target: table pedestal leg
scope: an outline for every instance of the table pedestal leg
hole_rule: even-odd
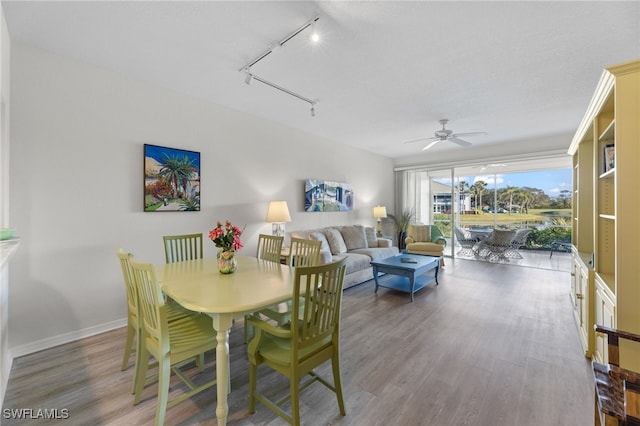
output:
[[[226,425],[228,412],[227,395],[230,391],[228,384],[230,382],[229,359],[229,333],[232,323],[232,314],[227,315],[222,314],[213,316],[213,328],[217,331],[216,361],[217,400],[216,415],[218,425]]]

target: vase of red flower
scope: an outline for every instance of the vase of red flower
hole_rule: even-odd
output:
[[[232,225],[228,219],[224,225],[219,221],[218,221],[215,229],[210,230],[209,237],[220,250],[217,255],[219,271],[223,274],[229,274],[234,273],[237,269],[237,260],[235,257],[235,252],[243,247],[239,237],[242,235],[242,230],[236,226]]]
[[[237,269],[237,260],[235,257],[235,251],[224,251],[220,250],[217,254],[219,272],[223,274],[229,274],[234,273]]]

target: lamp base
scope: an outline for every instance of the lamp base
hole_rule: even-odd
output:
[[[379,218],[377,221],[377,237],[382,237],[381,226],[381,221]]]
[[[283,223],[273,223],[272,226],[272,235],[277,236],[284,237],[285,235],[285,224]]]

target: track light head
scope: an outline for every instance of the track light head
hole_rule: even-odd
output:
[[[248,69],[246,69],[245,72],[246,73],[244,82],[246,83],[244,84],[250,85],[251,82],[253,77],[251,73],[250,73]]]
[[[315,117],[315,110],[313,104],[310,110],[311,116],[314,117]]]
[[[317,30],[317,22],[319,18],[318,16],[311,21],[310,28],[311,32],[310,36],[310,40],[314,43],[318,43],[320,39],[320,36]]]

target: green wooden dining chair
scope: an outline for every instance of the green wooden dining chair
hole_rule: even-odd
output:
[[[131,393],[135,392],[137,374],[139,363],[140,346],[142,343],[140,338],[142,325],[139,310],[138,295],[131,267],[132,254],[125,252],[119,247],[116,251],[117,258],[119,258],[124,280],[126,292],[127,310],[127,334],[121,371],[127,370],[132,352],[136,354],[134,361],[134,378],[132,382]],[[199,315],[198,313],[187,310],[173,302],[167,302],[166,307],[168,321],[172,321],[179,320],[185,317]],[[201,356],[197,358],[198,366],[202,369],[204,365],[204,357]],[[145,379],[148,381],[155,377],[151,376]]]
[[[198,234],[189,234],[181,235],[163,236],[166,263],[170,263],[189,260],[199,259],[203,258],[203,233]]]
[[[258,240],[257,253],[256,257],[260,259],[278,263],[280,262],[282,248],[284,237],[280,236],[269,235],[263,234],[259,234]]]
[[[276,263],[280,262],[281,255],[284,238],[283,236],[277,236],[262,234],[259,233],[256,258]],[[250,332],[250,328],[248,325],[247,320],[250,315],[245,315],[244,330],[244,342],[248,343]],[[255,313],[252,315],[259,315],[259,313]]]
[[[197,386],[179,367],[191,359],[197,358],[206,352],[215,349],[217,344],[216,333],[212,326],[211,319],[205,315],[194,315],[170,321],[167,305],[165,302],[152,264],[142,263],[131,260],[131,266],[138,296],[141,325],[141,341],[135,385],[134,406],[140,402],[151,355],[158,361],[158,392],[155,421],[156,425],[163,425],[166,410],[198,393],[215,385],[217,381],[213,380]],[[169,383],[172,370],[190,389],[169,400]]]
[[[249,413],[255,413],[256,399],[290,424],[300,425],[299,392],[317,380],[336,394],[339,410],[342,415],[346,414],[342,389],[339,356],[339,335],[343,286],[346,264],[346,257],[336,262],[319,266],[305,267],[296,267],[293,294],[292,318],[299,319],[281,326],[276,326],[268,322],[253,317],[249,319],[250,325],[254,327],[256,332],[247,349],[249,361]],[[280,373],[290,380],[289,394],[276,403],[266,396],[266,392],[258,392],[257,387],[258,366],[263,364]],[[333,376],[333,384],[318,375],[313,369],[331,360]],[[287,413],[281,406],[291,400],[291,413]],[[308,374],[309,380],[302,384],[299,382]]]
[[[288,260],[289,266],[314,266],[318,264],[320,257],[321,241],[293,237],[291,238],[290,255]]]
[[[321,241],[291,237],[291,241],[289,261],[289,266],[302,267],[311,266],[315,266],[319,263],[320,255]],[[281,325],[291,320],[292,301],[288,300],[277,305],[260,310],[259,313]],[[245,335],[245,341],[249,339],[245,333]]]

